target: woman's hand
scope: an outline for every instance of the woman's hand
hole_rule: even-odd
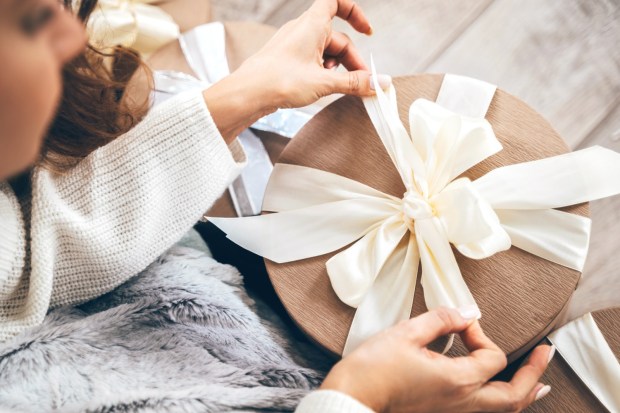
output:
[[[226,141],[232,140],[242,130],[262,116],[284,107],[301,107],[312,103],[322,97],[335,93],[342,93],[366,96],[374,94],[369,71],[352,42],[345,34],[332,31],[332,19],[337,16],[349,22],[353,28],[362,33],[371,34],[372,29],[361,8],[351,0],[316,0],[312,6],[298,18],[285,24],[261,50],[242,64],[239,69],[204,92],[205,98],[215,121]],[[387,87],[391,82],[390,76],[378,76],[377,80],[381,87]],[[334,70],[341,63],[349,72],[338,72]]]
[[[506,367],[506,358],[502,351],[484,335],[477,321],[467,321],[455,310],[439,309],[400,323],[372,338],[335,365],[320,388],[336,390],[350,395],[378,412],[518,412],[549,392],[550,387],[538,382],[553,354],[551,346],[540,346],[533,351],[527,363],[519,369],[510,382],[488,381]],[[435,339],[450,333],[458,333],[471,353],[466,357],[450,358],[429,350],[426,346]]]

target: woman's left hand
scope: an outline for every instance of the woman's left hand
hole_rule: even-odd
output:
[[[282,107],[301,107],[312,103],[322,97],[335,93],[341,93],[365,96],[375,94],[370,73],[354,44],[346,34],[332,30],[332,21],[335,16],[347,21],[358,32],[372,34],[372,28],[361,8],[351,0],[316,0],[309,9],[296,19],[286,23],[260,51],[246,61],[235,72],[206,91],[205,97],[215,121],[226,139],[232,139],[242,130],[258,118]],[[390,76],[380,75],[377,80],[381,87],[387,87],[391,82]],[[334,70],[340,63],[349,71],[339,72]],[[245,113],[244,117],[239,116],[240,112]]]

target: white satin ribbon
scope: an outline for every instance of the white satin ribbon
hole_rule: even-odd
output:
[[[467,78],[445,75],[440,94],[442,105],[474,115],[458,114],[428,100],[418,99],[410,107],[410,136],[399,117],[394,87],[384,93],[376,83],[377,96],[363,99],[369,116],[407,190],[401,199],[388,195],[355,181],[327,172],[300,166],[276,164],[267,189],[262,210],[278,213],[242,219],[208,218],[238,245],[276,262],[288,262],[325,254],[354,243],[327,261],[327,271],[335,292],[343,302],[357,309],[343,353],[347,354],[371,335],[401,320],[409,318],[418,266],[421,261],[425,302],[428,308],[477,306],[461,274],[450,244],[469,258],[482,259],[514,246],[573,269],[582,270],[588,248],[590,219],[552,209],[620,193],[620,154],[598,147],[541,160],[497,168],[474,182],[466,178],[456,178],[473,166],[502,149],[489,123],[483,118],[495,90],[493,86]]]
[[[177,38],[180,33],[179,27],[174,21],[170,15],[157,6],[151,5],[155,0],[99,0],[97,7],[89,18],[88,29],[91,42],[99,48],[106,48],[120,45],[133,48],[142,54],[147,55],[153,52],[165,44]]]
[[[565,325],[548,336],[549,340],[556,346],[557,350],[581,380],[607,409],[613,413],[620,413],[620,365],[597,325],[591,313],[587,314]]]

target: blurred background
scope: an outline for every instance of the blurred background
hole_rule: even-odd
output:
[[[339,21],[335,28],[351,36],[368,62],[371,51],[380,71],[394,76],[426,72],[437,73],[451,72],[485,80],[522,99],[542,114],[564,138],[573,150],[598,144],[620,151],[620,0],[356,0],[363,7],[375,30],[373,37],[358,35]],[[586,311],[620,303],[620,196],[591,203],[593,234],[590,252],[581,285],[567,316],[577,316]],[[312,0],[212,0],[213,20],[250,20],[278,26],[299,15],[311,4]]]

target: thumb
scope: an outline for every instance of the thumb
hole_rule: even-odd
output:
[[[375,83],[372,76],[368,71],[360,70],[356,71],[340,72],[330,70],[326,70],[326,74],[331,85],[331,93],[340,93],[358,96],[371,96],[375,94]],[[391,76],[385,75],[377,75],[377,81],[380,87],[384,89],[390,86],[392,82]]]

